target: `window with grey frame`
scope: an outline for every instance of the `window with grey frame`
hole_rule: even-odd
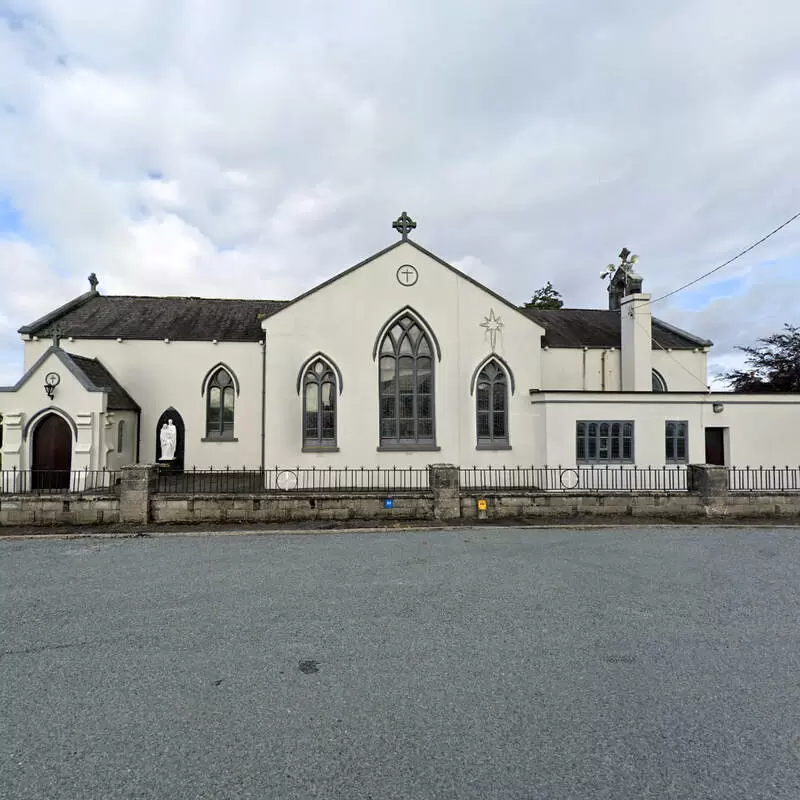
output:
[[[476,395],[477,447],[483,449],[507,447],[509,442],[507,413],[508,403],[508,383],[505,371],[493,358],[481,370],[477,378]]]
[[[434,369],[433,352],[429,338],[421,326],[409,313],[396,321],[385,334],[379,350],[380,447],[435,447],[434,426]]]
[[[124,448],[125,434],[125,423],[123,419],[118,423],[117,434],[117,452],[122,453]]]
[[[224,440],[233,438],[234,428],[234,403],[235,389],[232,377],[228,371],[221,367],[212,376],[207,387],[206,428],[206,438]]]
[[[601,463],[617,463],[634,462],[634,423],[630,421],[579,421],[576,425],[576,460],[580,462]]]
[[[665,458],[668,463],[688,463],[688,422],[684,421],[666,421],[665,426]]]
[[[303,379],[303,449],[324,449],[336,447],[336,433],[337,391],[336,378],[333,368],[322,359],[316,359],[306,370]]]

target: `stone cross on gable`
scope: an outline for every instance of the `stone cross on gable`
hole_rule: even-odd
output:
[[[401,235],[403,240],[407,239],[410,232],[417,227],[417,223],[413,219],[409,217],[405,210],[403,211],[399,218],[393,222],[392,227],[398,231]]]
[[[61,326],[58,324],[54,324],[51,329],[50,334],[52,338],[52,347],[60,347],[60,343],[63,333]]]
[[[96,275],[93,271],[88,278],[90,285],[90,290],[94,292],[97,290],[97,286],[99,282]]]

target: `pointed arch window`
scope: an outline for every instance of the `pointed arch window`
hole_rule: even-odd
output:
[[[226,440],[232,440],[234,431],[234,416],[235,388],[232,376],[225,368],[220,367],[212,375],[207,384],[206,393],[207,397],[206,410],[206,435],[207,439]]]
[[[435,447],[434,410],[434,362],[431,341],[419,322],[411,314],[404,314],[393,323],[382,339],[379,350],[380,442],[381,448],[414,449],[431,449]]]
[[[309,365],[303,376],[303,449],[336,449],[337,423],[337,383],[336,374],[332,366],[319,357]]]
[[[652,368],[652,392],[667,392],[667,385],[665,380],[661,374],[656,370]]]
[[[118,424],[117,433],[117,452],[122,453],[124,449],[125,441],[125,421],[121,419]]]
[[[505,372],[496,360],[492,358],[481,370],[477,377],[476,394],[477,447],[487,449],[508,447],[508,384]]]

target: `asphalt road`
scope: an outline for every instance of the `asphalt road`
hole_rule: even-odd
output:
[[[460,529],[455,531],[168,537],[142,539],[0,540],[0,798],[159,798],[346,798],[356,800],[459,798],[721,798],[800,798],[800,529],[748,530],[702,527],[595,530]]]

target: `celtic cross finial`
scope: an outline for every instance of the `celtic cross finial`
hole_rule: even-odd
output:
[[[99,282],[96,275],[93,271],[88,278],[89,284],[90,282],[91,291],[97,291],[97,286]]]
[[[413,219],[409,217],[405,210],[403,211],[399,218],[393,222],[392,227],[398,231],[401,235],[403,240],[407,239],[410,232],[417,227],[417,223]]]
[[[60,347],[60,341],[63,335],[62,329],[59,324],[56,324],[51,327],[50,334],[52,338],[52,347]]]

